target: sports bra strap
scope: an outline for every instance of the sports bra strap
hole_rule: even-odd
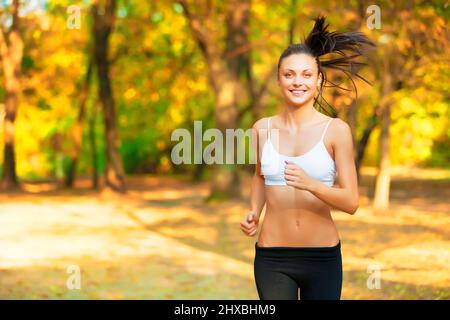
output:
[[[324,137],[329,125],[333,119],[332,117],[328,122],[324,130],[322,135],[321,139],[322,141]]]

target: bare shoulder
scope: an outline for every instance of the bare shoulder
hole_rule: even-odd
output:
[[[333,120],[330,126],[334,131],[343,133],[346,131],[351,131],[349,126],[348,123],[343,120],[339,118],[333,118]]]
[[[334,118],[329,127],[330,132],[331,139],[333,143],[345,142],[352,141],[352,134],[351,129],[348,123],[347,123],[343,120],[339,118]]]
[[[267,129],[267,127],[268,117],[263,117],[255,122],[252,127],[253,128],[257,130],[263,129]]]

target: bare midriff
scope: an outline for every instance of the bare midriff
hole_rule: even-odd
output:
[[[329,247],[336,246],[339,242],[340,238],[335,224],[331,216],[330,209],[328,205],[309,191],[297,189],[291,186],[279,186],[265,185],[266,207],[265,215],[258,238],[258,246],[263,247],[276,247],[280,246],[295,247]]]

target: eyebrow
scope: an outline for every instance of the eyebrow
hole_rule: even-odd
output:
[[[313,70],[309,68],[308,69],[304,69],[301,71],[311,71]],[[294,71],[295,73],[295,70],[291,69],[285,69],[285,71]]]

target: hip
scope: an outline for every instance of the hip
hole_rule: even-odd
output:
[[[331,246],[309,247],[294,246],[296,247],[286,246],[277,246],[263,247],[257,242],[255,242],[255,261],[272,263],[270,262],[280,262],[294,264],[310,262],[311,263],[326,263],[332,265],[342,265],[341,242],[339,238],[337,245]]]

